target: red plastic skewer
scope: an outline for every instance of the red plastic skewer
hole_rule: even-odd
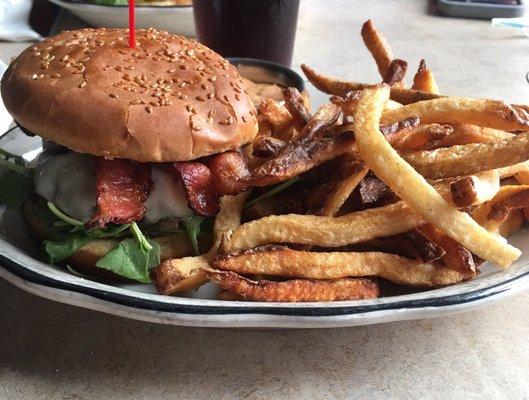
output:
[[[135,48],[135,0],[128,0],[129,16],[129,47],[131,48]]]

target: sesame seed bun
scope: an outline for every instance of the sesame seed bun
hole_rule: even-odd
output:
[[[100,28],[64,32],[27,49],[13,61],[2,79],[1,93],[6,107],[18,123],[37,135],[79,152],[111,158],[126,158],[144,162],[184,161],[237,148],[253,139],[257,132],[255,110],[237,70],[218,54],[200,44],[182,37],[150,29],[136,31],[136,49],[128,48],[128,31],[123,29],[106,29]]]

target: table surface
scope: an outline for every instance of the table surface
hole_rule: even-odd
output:
[[[528,399],[529,395],[527,372],[529,365],[529,325],[525,319],[529,311],[529,293],[524,293],[481,310],[456,316],[345,329],[293,331],[246,331],[171,327],[127,320],[40,299],[0,281],[0,399],[158,399],[331,399],[340,398],[458,399]],[[331,75],[370,82],[379,81],[376,69],[362,45],[359,32],[362,22],[371,17],[387,36],[397,56],[406,59],[414,70],[420,58],[425,58],[435,74],[442,91],[449,94],[499,98],[514,102],[528,102],[529,87],[527,83],[529,40],[513,31],[490,28],[490,22],[435,17],[431,2],[412,0],[325,0],[302,0],[294,64],[305,62]],[[0,43],[0,59],[7,62],[27,44]],[[325,98],[312,91],[315,104]]]

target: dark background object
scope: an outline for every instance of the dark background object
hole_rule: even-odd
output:
[[[526,9],[525,1],[521,0],[437,0],[439,11],[443,14],[448,16],[481,19],[503,18],[518,17],[523,16]]]
[[[55,21],[60,11],[60,7],[57,6],[45,0],[34,0],[30,13],[29,20],[30,26],[38,33],[43,36],[48,36]]]
[[[222,55],[226,57],[247,57],[267,60],[290,66],[295,38],[299,4],[299,0],[193,0],[195,22],[198,40]]]

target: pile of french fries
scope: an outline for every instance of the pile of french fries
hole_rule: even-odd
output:
[[[219,299],[236,300],[292,302],[346,300],[372,298],[380,296],[382,283],[419,288],[432,288],[459,283],[475,277],[483,260],[505,269],[521,255],[520,250],[508,244],[504,238],[520,229],[529,216],[529,107],[499,101],[442,96],[433,75],[422,59],[410,89],[405,82],[407,63],[394,57],[388,43],[370,20],[362,26],[362,37],[378,68],[383,82],[372,85],[326,77],[303,64],[302,69],[313,85],[332,97],[312,115],[297,89],[285,89],[284,103],[265,98],[259,108],[260,133],[247,151],[252,173],[247,179],[253,191],[224,198],[214,228],[214,246],[203,256],[164,261],[152,274],[159,293],[172,294],[195,288],[210,280],[221,288]],[[276,196],[258,196],[273,185],[278,189],[291,185]]]

